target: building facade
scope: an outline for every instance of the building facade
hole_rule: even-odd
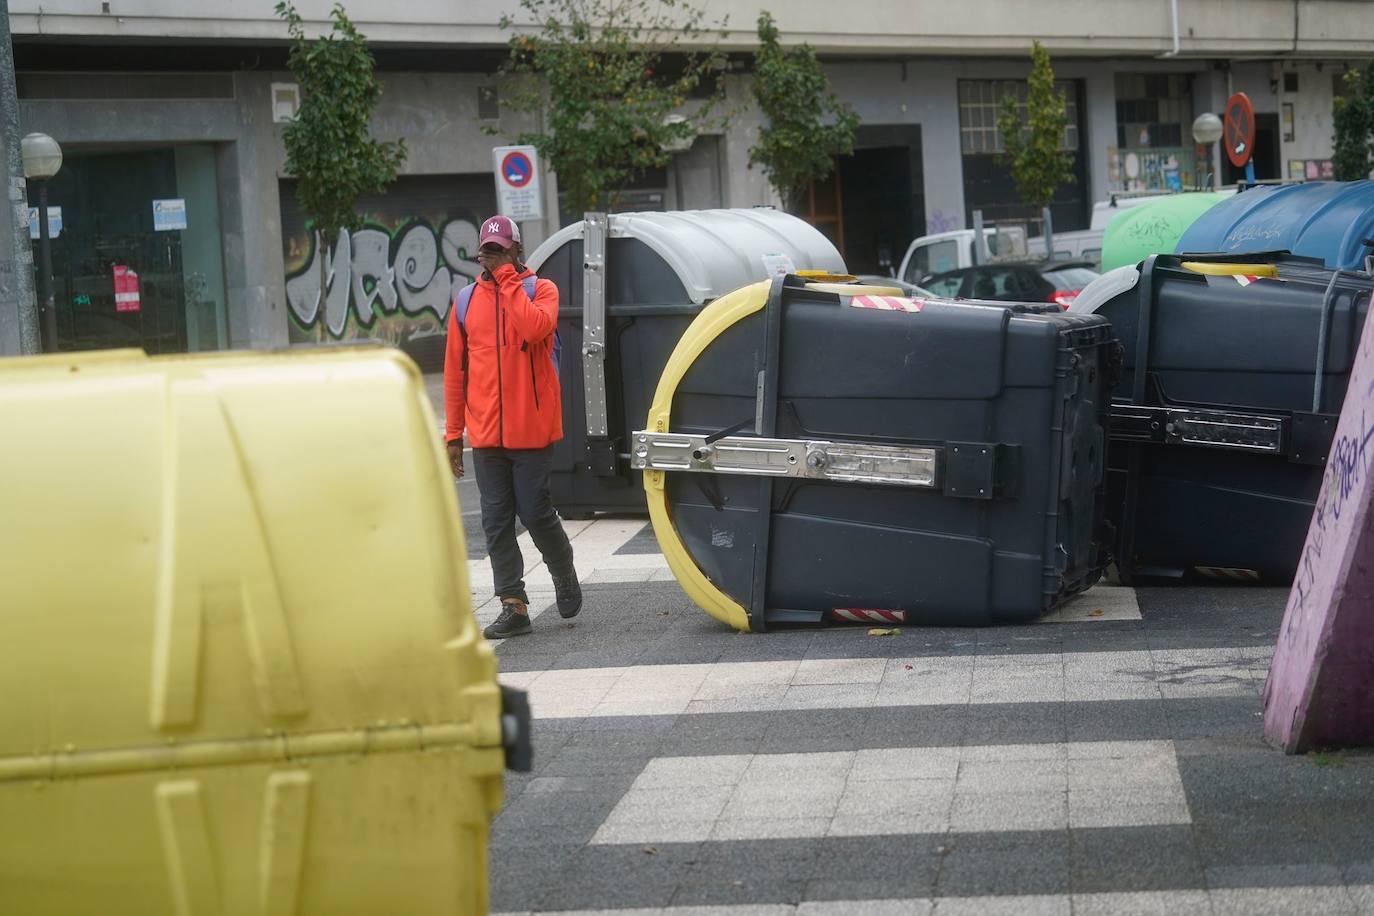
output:
[[[64,347],[140,346],[152,352],[277,346],[293,342],[374,338],[417,348],[442,328],[453,290],[473,277],[477,223],[496,206],[491,148],[539,125],[505,107],[494,75],[506,48],[501,14],[521,15],[517,2],[352,0],[348,13],[373,43],[384,91],[373,132],[381,139],[404,137],[410,150],[401,178],[383,194],[360,202],[367,224],[327,253],[317,251],[286,171],[282,132],[294,104],[283,26],[271,0],[42,0],[10,0],[22,130],[47,132],[62,144],[67,162],[50,187],[50,204],[61,207],[63,228],[53,244],[60,338]],[[776,12],[785,42],[809,41],[821,53],[835,93],[863,119],[855,154],[804,198],[802,212],[836,240],[854,272],[878,272],[896,264],[914,236],[968,226],[975,208],[991,219],[1021,214],[999,153],[995,116],[1004,93],[1024,91],[1030,42],[1038,38],[1050,51],[1069,106],[1064,145],[1074,153],[1075,181],[1063,187],[1053,206],[1056,229],[1086,226],[1092,205],[1116,191],[1181,189],[1211,182],[1221,157],[1194,145],[1189,127],[1197,113],[1219,112],[1232,91],[1245,90],[1257,110],[1256,169],[1259,178],[1322,177],[1332,154],[1332,102],[1343,73],[1374,46],[1374,17],[1366,0],[966,0],[955,9],[932,0],[876,0],[861,13],[813,0],[794,0]],[[705,0],[708,18],[729,18],[722,45],[742,64],[724,79],[736,115],[721,133],[701,136],[664,173],[647,176],[625,205],[640,209],[776,205],[777,198],[747,156],[760,120],[747,103],[755,7]],[[524,226],[530,248],[558,227],[557,176],[544,170],[544,221]],[[115,301],[113,273],[117,266],[138,274],[137,309]],[[311,31],[324,28],[329,0],[300,0]],[[321,291],[321,257],[327,258],[326,288]]]

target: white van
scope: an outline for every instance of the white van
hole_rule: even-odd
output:
[[[908,283],[917,284],[926,276],[975,265],[974,242],[975,230],[963,229],[923,236],[910,243],[899,268],[898,278]],[[985,227],[983,231],[988,255],[997,259],[1026,258],[1028,254],[1025,232],[1021,227]]]
[[[899,269],[898,278],[917,285],[925,276],[970,266],[975,263],[973,248],[974,230],[964,229],[922,236],[910,244]],[[1162,194],[1122,194],[1095,203],[1089,229],[1054,233],[1054,260],[1101,261],[1103,233],[1111,221],[1123,210],[1167,196]],[[990,259],[1004,260],[1014,258],[1041,260],[1048,259],[1043,236],[1027,239],[1023,228],[989,226],[984,229]]]

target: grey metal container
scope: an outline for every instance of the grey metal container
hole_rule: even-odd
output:
[[[815,270],[844,273],[844,262],[834,245],[813,226],[791,215],[768,208],[609,214],[592,214],[554,234],[529,256],[527,263],[543,277],[555,281],[560,291],[559,332],[562,338],[561,380],[564,438],[554,446],[553,501],[566,518],[584,517],[594,512],[644,512],[646,500],[638,477],[625,458],[628,433],[642,426],[654,387],[679,337],[705,304],[735,289],[784,271]]]

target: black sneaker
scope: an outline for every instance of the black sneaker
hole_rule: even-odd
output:
[[[527,604],[517,599],[503,599],[501,613],[495,621],[484,629],[483,634],[488,639],[503,639],[514,636],[531,634],[532,630]]]
[[[581,610],[583,601],[582,592],[575,571],[565,576],[553,576],[557,608],[560,616],[566,619],[575,617]]]

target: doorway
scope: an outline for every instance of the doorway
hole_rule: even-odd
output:
[[[49,207],[61,207],[61,231],[52,241],[53,286],[59,350],[81,350],[133,347],[152,354],[220,349],[228,345],[215,152],[211,145],[110,150],[73,150],[49,186]]]
[[[859,128],[854,153],[837,158],[835,171],[825,181],[814,183],[802,197],[800,214],[834,242],[851,274],[890,275],[912,239],[923,233],[925,222],[920,125],[868,126]]]

